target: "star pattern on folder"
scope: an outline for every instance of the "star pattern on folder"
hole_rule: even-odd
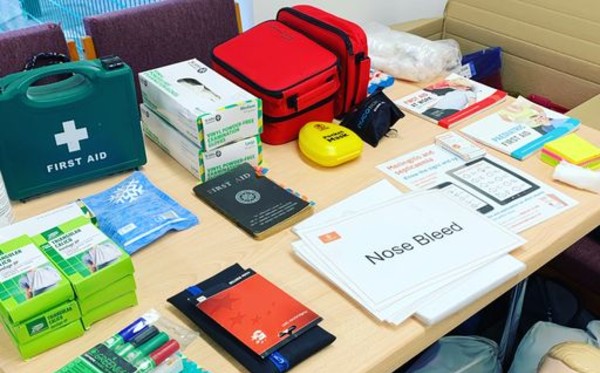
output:
[[[208,314],[214,314],[222,309],[226,309],[229,311],[233,311],[235,302],[239,301],[239,298],[234,297],[230,294],[226,294],[222,295],[218,295],[214,297],[220,301],[218,302],[213,302],[206,305],[205,312]]]
[[[232,327],[239,324],[241,325],[245,317],[245,315],[239,312],[238,312],[236,316],[230,318],[231,323],[231,327]]]

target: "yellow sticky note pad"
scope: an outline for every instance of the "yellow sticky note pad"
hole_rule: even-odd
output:
[[[597,161],[600,156],[600,148],[582,138],[576,134],[570,134],[556,140],[549,142],[544,146],[544,150],[552,155],[562,158],[573,164],[579,165],[583,165],[586,163]]]

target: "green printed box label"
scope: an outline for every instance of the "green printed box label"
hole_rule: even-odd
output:
[[[30,336],[33,336],[38,334],[48,329],[49,325],[45,317],[41,317],[26,324],[27,332]]]
[[[259,136],[257,136],[227,145],[221,148],[201,154],[202,158],[200,161],[203,169],[202,177],[203,181],[207,181],[225,173],[241,164],[245,162],[249,163],[254,166],[258,166],[261,162],[261,144]]]
[[[211,150],[223,145],[229,143],[260,134],[260,125],[258,113],[258,104],[257,100],[252,100],[228,106],[220,111],[204,116],[201,118],[204,135],[205,150]]]
[[[76,273],[86,277],[97,271],[108,266],[123,256],[124,254],[110,239],[94,226],[87,224],[49,240],[48,243],[49,247],[48,252],[53,260],[70,275]],[[57,253],[61,258],[55,257]],[[70,267],[71,271],[66,270]]]
[[[37,338],[62,328],[71,323],[80,319],[81,315],[75,301],[71,301],[24,321],[20,324],[7,324],[6,327],[20,344],[28,343]]]
[[[53,288],[61,281],[61,277],[56,268],[54,268],[47,258],[31,243],[20,248],[5,254],[0,254],[0,300],[6,300],[11,298],[18,304],[26,301]]]

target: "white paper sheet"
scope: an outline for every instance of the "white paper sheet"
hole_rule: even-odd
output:
[[[436,145],[431,145],[381,164],[377,168],[412,190],[421,190],[438,188],[475,209],[480,208],[484,215],[514,232],[521,232],[575,206],[577,201],[516,168],[494,157],[488,155],[471,166],[458,157]]]

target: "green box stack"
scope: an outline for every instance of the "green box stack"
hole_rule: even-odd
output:
[[[33,241],[70,282],[75,294],[75,299],[80,309],[83,326],[87,329],[94,323],[124,309],[137,304],[136,285],[133,277],[134,269],[130,256],[87,219],[81,216],[33,237]]]
[[[19,351],[23,358],[29,358],[72,339],[81,336],[84,332],[79,308],[74,300],[74,293],[68,280],[41,252],[27,235],[23,235],[0,244],[0,320]]]

